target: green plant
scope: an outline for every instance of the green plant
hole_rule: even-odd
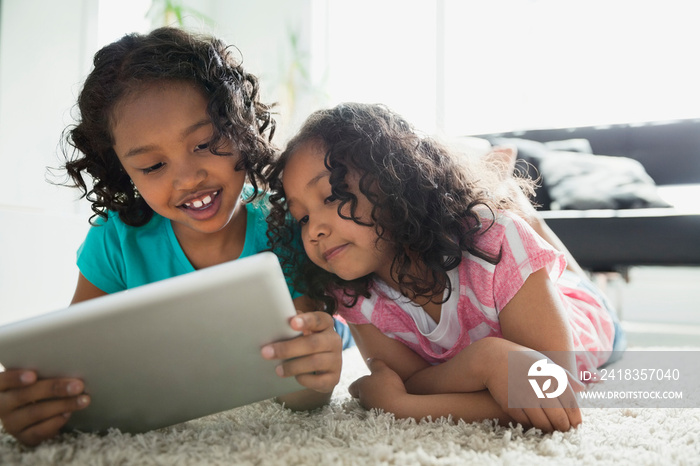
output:
[[[312,109],[306,108],[299,108],[300,104],[306,107],[310,105],[314,108],[325,103],[328,97],[325,91],[325,83],[327,79],[327,69],[321,78],[314,79],[308,67],[310,62],[310,55],[303,47],[298,29],[287,25],[287,47],[285,47],[285,53],[281,54],[282,60],[280,64],[279,83],[285,96],[285,105],[289,114],[293,115],[302,111],[304,115]]]
[[[163,26],[176,24],[179,27],[185,27],[184,21],[186,16],[190,15],[210,25],[214,25],[214,21],[196,9],[183,5],[183,0],[152,0],[151,5],[145,16],[153,21],[154,26]]]

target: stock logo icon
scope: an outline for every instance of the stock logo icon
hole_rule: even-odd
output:
[[[547,359],[541,359],[532,364],[528,371],[528,380],[538,398],[555,398],[563,394],[567,386],[567,376],[565,370],[556,364],[548,363]],[[544,377],[548,377],[544,381],[543,385],[540,387],[538,379],[531,377]],[[557,383],[556,390],[549,392],[552,387],[552,379],[556,379]]]

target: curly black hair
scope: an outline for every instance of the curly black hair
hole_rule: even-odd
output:
[[[126,225],[141,226],[148,222],[154,212],[134,190],[113,149],[112,119],[115,106],[131,93],[150,83],[164,81],[178,81],[192,83],[202,89],[208,99],[207,112],[215,129],[211,145],[213,153],[222,156],[229,155],[220,151],[226,142],[233,141],[238,147],[242,156],[236,169],[246,171],[248,180],[255,188],[250,199],[255,198],[266,183],[263,172],[273,159],[276,151],[271,142],[275,129],[275,121],[271,113],[272,106],[259,101],[259,84],[256,76],[245,71],[236,56],[235,50],[217,38],[189,33],[177,28],[164,27],[154,30],[148,34],[129,34],[99,50],[94,57],[94,67],[87,77],[79,96],[77,106],[80,114],[77,122],[64,130],[62,147],[66,162],[62,167],[67,173],[66,186],[79,188],[92,205],[91,224],[98,216],[106,218],[108,210],[118,212],[120,218]],[[86,173],[92,178],[91,187],[86,180]]]
[[[451,288],[448,271],[458,266],[465,251],[492,263],[500,261],[500,251],[482,251],[475,247],[475,237],[489,228],[498,209],[519,209],[511,191],[503,189],[504,181],[493,166],[467,159],[436,140],[419,133],[403,118],[382,105],[343,103],[331,109],[314,112],[306,121],[297,135],[292,138],[284,151],[268,173],[271,206],[268,237],[280,253],[282,261],[297,271],[295,287],[301,292],[325,304],[325,311],[333,314],[338,304],[331,290],[344,290],[343,305],[354,306],[359,296],[369,296],[373,277],[367,276],[351,281],[345,281],[313,264],[306,256],[296,236],[296,226],[290,223],[281,179],[286,163],[299,147],[307,143],[319,144],[325,154],[324,164],[329,171],[332,196],[339,200],[338,214],[342,217],[374,228],[380,241],[384,241],[393,251],[392,275],[405,295],[412,299],[423,297],[443,302],[443,290]],[[350,173],[359,175],[359,191],[372,203],[371,224],[356,217],[357,197],[350,191],[346,177]]]

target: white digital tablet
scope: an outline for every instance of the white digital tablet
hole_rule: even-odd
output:
[[[303,389],[294,378],[283,378],[276,375],[274,368],[279,362],[262,359],[259,348],[270,342],[292,338],[297,335],[288,325],[289,318],[296,314],[277,256],[266,252],[169,279],[72,305],[67,308],[0,327],[0,364],[7,368],[35,369],[40,377],[68,376],[82,379],[91,398],[90,407],[72,414],[67,428],[83,431],[102,432],[112,427],[131,433],[148,431]]]

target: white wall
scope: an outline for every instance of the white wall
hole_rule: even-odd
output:
[[[59,166],[57,147],[65,124],[71,121],[70,112],[89,62],[86,51],[90,44],[86,36],[89,27],[85,19],[97,3],[84,0],[41,1],[4,0],[0,17],[0,163],[3,181],[0,185],[0,323],[60,307],[69,303],[76,281],[75,252],[87,228],[87,215],[80,215],[81,205],[75,202],[76,191],[46,182],[46,166]]]
[[[31,211],[27,209],[13,210],[5,208],[0,210],[0,294],[0,325],[5,323],[63,307],[69,303],[74,289],[78,271],[75,265],[76,251],[86,232],[88,224],[84,215],[57,213],[41,210]]]
[[[81,0],[65,0],[60,2],[7,0],[2,2],[0,34],[0,162],[7,182],[0,183],[0,206],[66,209],[66,205],[71,203],[73,193],[65,189],[59,189],[45,181],[46,166],[57,166],[56,152],[62,129],[70,119],[70,110],[75,101],[75,94],[86,68],[84,28],[85,1]]]

